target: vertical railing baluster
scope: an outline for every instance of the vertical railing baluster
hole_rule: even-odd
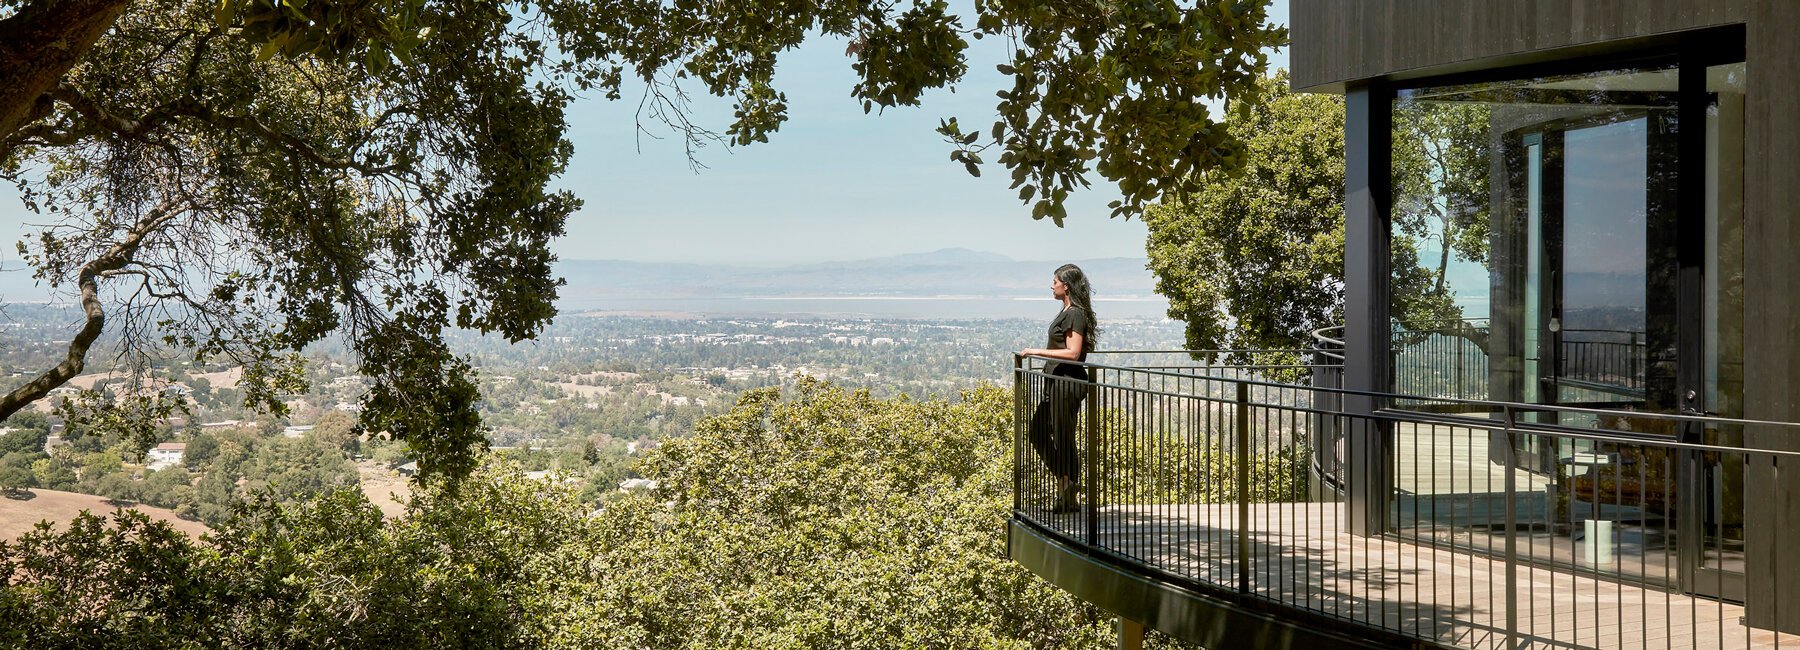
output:
[[[1024,383],[1026,378],[1022,370],[1024,357],[1015,353],[1013,373],[1014,397],[1013,403],[1014,409],[1013,508],[1015,512],[1021,510],[1023,502],[1025,455],[1023,451],[1026,424],[1024,418],[1027,388]]]
[[[1090,547],[1099,547],[1099,517],[1098,476],[1100,469],[1099,445],[1100,441],[1100,378],[1101,370],[1089,367],[1089,383],[1087,387],[1086,422],[1087,427],[1085,485],[1083,492],[1087,495],[1088,503],[1086,523],[1087,541]]]
[[[1516,479],[1517,461],[1517,434],[1515,428],[1515,414],[1511,406],[1504,407],[1506,439],[1504,490],[1504,515],[1506,523],[1505,549],[1506,591],[1505,597],[1507,613],[1506,646],[1507,650],[1516,650],[1518,644],[1517,590],[1518,586],[1517,527]]]
[[[1249,456],[1250,434],[1249,387],[1240,380],[1237,384],[1236,409],[1236,424],[1237,428],[1235,445],[1236,461],[1236,486],[1238,501],[1237,549],[1238,559],[1238,586],[1240,593],[1249,593],[1251,577],[1249,527],[1250,504],[1249,500],[1250,460]]]

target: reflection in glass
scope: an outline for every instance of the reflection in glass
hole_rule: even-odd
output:
[[[1706,409],[1728,417],[1743,417],[1744,308],[1742,284],[1744,273],[1743,186],[1745,63],[1709,67],[1707,74],[1707,134],[1705,191],[1706,199],[1706,256],[1704,261],[1702,363]],[[1694,581],[1698,591],[1711,591],[1710,584],[1733,584],[1732,576],[1741,576],[1745,567],[1743,457],[1726,454],[1703,454],[1705,498],[1699,500],[1705,525],[1698,542],[1702,549]],[[1742,446],[1743,434],[1741,427],[1718,427],[1705,430],[1701,442],[1715,445]],[[1722,595],[1742,599],[1744,595],[1725,588]]]
[[[1413,394],[1614,408],[1664,408],[1673,401],[1674,319],[1658,315],[1673,308],[1673,274],[1652,272],[1655,264],[1672,258],[1678,75],[1671,64],[1596,73],[1402,91],[1394,105],[1392,279],[1396,391]],[[1442,390],[1444,375],[1460,376],[1477,366],[1481,381],[1459,381],[1457,391]]]
[[[1681,76],[1673,61],[1593,73],[1403,90],[1393,103],[1391,249],[1393,390],[1410,395],[1522,402],[1546,407],[1517,413],[1523,421],[1596,428],[1726,446],[1742,444],[1742,431],[1647,417],[1646,413],[1674,413],[1690,389],[1704,410],[1736,418],[1743,414],[1743,103],[1746,85],[1743,63],[1708,67],[1704,92],[1688,87],[1689,110],[1706,101],[1705,123],[1682,124]],[[1539,492],[1519,495],[1518,507],[1536,522],[1521,552],[1544,561],[1681,587],[1685,591],[1728,599],[1743,598],[1743,457],[1620,442],[1580,442],[1553,436],[1498,436],[1488,455],[1493,463],[1510,455],[1542,485]],[[1705,178],[1681,177],[1682,129],[1704,129]],[[1613,561],[1602,563],[1583,553],[1584,529],[1598,521],[1612,522]],[[1431,458],[1437,453],[1396,431],[1403,456]],[[1684,215],[1678,202],[1681,188],[1704,193],[1704,214],[1697,208]],[[1416,486],[1408,498],[1440,508],[1430,486]],[[1440,402],[1400,400],[1400,408],[1465,408]],[[1680,295],[1681,277],[1693,278],[1699,266],[1699,290]],[[1570,413],[1565,407],[1599,410],[1605,414]]]

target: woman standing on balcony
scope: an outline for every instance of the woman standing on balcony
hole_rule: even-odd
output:
[[[1088,373],[1083,365],[1056,361],[1084,362],[1086,356],[1094,347],[1098,323],[1092,310],[1089,283],[1081,269],[1073,264],[1065,264],[1054,272],[1051,288],[1054,297],[1063,302],[1063,309],[1050,324],[1047,347],[1042,349],[1024,349],[1019,354],[1054,359],[1045,366],[1046,384],[1030,425],[1029,438],[1034,448],[1057,480],[1057,496],[1053,512],[1072,512],[1080,509],[1075,494],[1079,486],[1080,466],[1076,448],[1075,419],[1087,391]]]

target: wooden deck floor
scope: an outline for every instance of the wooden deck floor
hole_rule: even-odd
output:
[[[1648,583],[1606,578],[1582,566],[1555,571],[1525,566],[1516,568],[1516,613],[1508,617],[1504,561],[1427,543],[1357,537],[1345,533],[1343,505],[1335,502],[1253,505],[1250,526],[1250,577],[1254,594],[1291,606],[1460,647],[1504,648],[1512,618],[1520,648],[1800,648],[1800,637],[1744,627],[1742,606],[1673,593]],[[1170,574],[1235,590],[1239,582],[1236,505],[1168,505],[1098,508],[1098,545]],[[1090,515],[1025,512],[1033,519],[1085,544]]]

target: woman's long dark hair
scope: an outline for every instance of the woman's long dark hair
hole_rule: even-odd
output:
[[[1055,270],[1055,276],[1064,284],[1072,306],[1083,310],[1087,316],[1087,326],[1082,333],[1084,353],[1091,352],[1096,348],[1097,336],[1100,330],[1097,318],[1091,304],[1091,288],[1084,272],[1076,264],[1066,264]]]

